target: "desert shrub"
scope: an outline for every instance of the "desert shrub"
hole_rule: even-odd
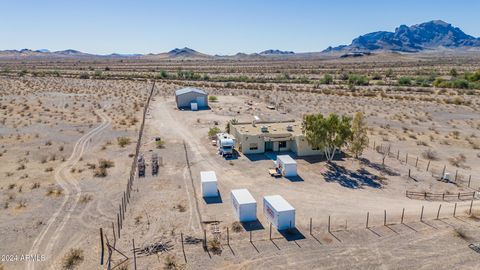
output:
[[[102,159],[101,160],[100,158],[98,167],[101,168],[109,168],[114,167],[114,162],[110,160]]]
[[[47,196],[52,196],[57,197],[62,195],[63,193],[63,189],[60,187],[51,187],[47,189],[46,197]]]
[[[79,76],[80,79],[89,79],[90,77],[88,73],[81,73]]]
[[[217,239],[213,239],[208,241],[208,249],[213,253],[218,255],[222,253],[221,242]]]
[[[68,270],[73,269],[83,262],[84,259],[83,250],[79,249],[71,249],[64,257],[62,261],[62,269],[64,269]]]
[[[168,254],[165,259],[164,264],[164,269],[169,270],[173,270],[178,269],[178,265],[179,266],[174,255]]]
[[[94,177],[106,177],[108,175],[107,170],[106,168],[96,168],[93,173]]]
[[[123,137],[117,137],[117,142],[120,147],[122,147],[122,148],[131,143],[131,142],[130,138],[122,136]]]
[[[320,81],[321,84],[332,84],[333,82],[333,77],[329,74],[325,74],[321,80]]]
[[[456,157],[450,158],[448,160],[450,164],[456,167],[462,167],[466,161],[466,156],[462,154],[460,154]]]
[[[156,147],[157,148],[164,148],[165,146],[165,141],[161,139],[155,141]]]
[[[403,86],[411,86],[412,84],[412,80],[411,78],[406,76],[404,76],[400,77],[397,81],[397,84]]]
[[[238,221],[236,221],[232,223],[231,227],[234,232],[241,232],[243,228],[241,223]]]
[[[436,160],[438,159],[438,155],[437,152],[431,149],[429,149],[425,150],[422,154],[422,157],[428,160]]]
[[[352,74],[348,75],[348,84],[353,85],[361,86],[370,84],[369,83],[369,81],[367,77],[363,75]]]
[[[218,100],[217,96],[211,95],[208,97],[209,102],[217,102]]]

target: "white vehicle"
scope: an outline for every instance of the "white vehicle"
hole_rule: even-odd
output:
[[[235,144],[235,140],[233,136],[227,133],[218,133],[217,135],[217,139],[216,143],[218,147],[219,154],[223,156],[232,156]]]

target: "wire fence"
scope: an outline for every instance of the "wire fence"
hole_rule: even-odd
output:
[[[416,168],[418,170],[428,172],[437,180],[445,180],[450,181],[459,186],[470,188],[474,190],[480,191],[480,177],[476,176],[472,176],[472,172],[456,167],[452,165],[442,164],[432,159],[429,159],[414,155],[407,152],[400,151],[400,149],[392,149],[390,145],[378,144],[373,140],[372,149],[383,156],[383,162],[385,162],[385,158],[387,157],[398,160],[400,164],[407,166]]]
[[[456,200],[470,200],[475,199],[476,191],[470,192],[446,193],[438,193],[420,192],[406,191],[406,197],[413,199],[435,200],[451,201]]]

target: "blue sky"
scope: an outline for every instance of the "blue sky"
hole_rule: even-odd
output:
[[[401,24],[410,25],[436,19],[441,19],[461,28],[468,34],[480,37],[480,1],[452,0],[425,0],[377,1],[371,0],[357,1],[261,0],[164,1],[82,0],[84,1],[32,0],[3,0],[1,4],[0,17],[0,49],[19,49],[24,48],[39,49],[46,48],[52,50],[75,49],[91,53],[105,54],[114,52],[123,53],[155,53],[164,52],[176,47],[188,47],[210,54],[233,54],[239,52],[250,53],[270,49],[292,50],[296,52],[320,51],[331,45],[348,44],[354,38],[365,33],[381,30],[392,31]]]

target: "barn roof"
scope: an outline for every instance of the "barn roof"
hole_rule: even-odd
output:
[[[178,90],[177,89],[175,93],[177,96],[180,95],[191,92],[195,92],[201,94],[207,95],[208,94],[204,91],[200,89],[189,87],[185,88],[183,88]]]

